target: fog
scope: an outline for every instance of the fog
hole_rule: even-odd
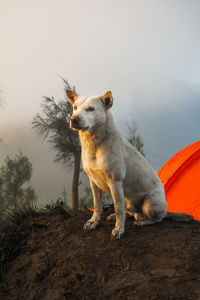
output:
[[[31,128],[32,119],[41,109],[42,96],[54,96],[57,100],[64,99],[63,83],[58,75],[67,79],[71,84],[76,86],[78,92],[89,95],[96,94],[102,94],[107,90],[111,90],[114,98],[113,114],[118,127],[126,135],[126,122],[134,118],[144,142],[145,155],[157,171],[175,152],[200,139],[200,46],[199,35],[200,21],[199,16],[200,2],[195,0],[187,1],[166,1],[158,0],[146,1],[112,0],[108,1],[78,0],[8,1],[0,0],[0,34],[1,38],[0,57],[0,81],[1,97],[4,101],[4,105],[0,109],[0,156],[2,162],[7,154],[13,156],[20,150],[29,157],[33,165],[33,177],[31,183],[35,188],[41,201],[54,200],[62,191],[65,185],[70,198],[71,171],[67,169],[61,164],[53,163],[54,153],[50,151],[49,147]]]

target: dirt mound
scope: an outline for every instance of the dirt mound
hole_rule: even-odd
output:
[[[5,300],[9,299],[44,300],[80,299],[200,299],[200,223],[196,221],[189,223],[177,222],[166,220],[159,224],[143,227],[134,227],[131,219],[127,219],[125,239],[111,242],[110,235],[115,222],[106,223],[106,216],[112,212],[108,209],[104,212],[101,224],[95,231],[86,232],[82,229],[84,222],[90,217],[91,211],[80,212],[69,217],[58,213],[29,217],[25,221],[25,229],[28,234],[28,239],[21,252],[10,264],[1,286],[0,298]]]

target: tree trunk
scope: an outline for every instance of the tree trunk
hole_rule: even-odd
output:
[[[78,150],[74,153],[74,168],[73,173],[72,190],[72,210],[74,211],[78,210],[78,185],[79,181],[80,167],[81,156],[81,152],[82,151]]]

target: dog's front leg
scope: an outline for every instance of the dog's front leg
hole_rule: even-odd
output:
[[[103,194],[102,190],[99,189],[94,182],[90,179],[90,185],[92,190],[94,205],[94,211],[92,217],[85,223],[83,228],[86,230],[90,230],[95,229],[98,224],[99,224],[102,211],[103,207]]]
[[[110,185],[110,189],[111,193],[114,203],[115,212],[116,220],[115,227],[112,231],[111,235],[111,239],[119,239],[122,237],[123,237],[124,232],[125,220],[125,208],[124,197],[123,186],[122,181],[112,181]]]

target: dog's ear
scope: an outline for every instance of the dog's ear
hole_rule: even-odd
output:
[[[78,97],[78,95],[72,91],[70,90],[66,90],[66,94],[68,98],[72,105],[74,104]]]
[[[113,104],[113,99],[111,91],[107,91],[104,95],[101,96],[101,100],[103,103],[106,109],[107,110],[111,108]]]

